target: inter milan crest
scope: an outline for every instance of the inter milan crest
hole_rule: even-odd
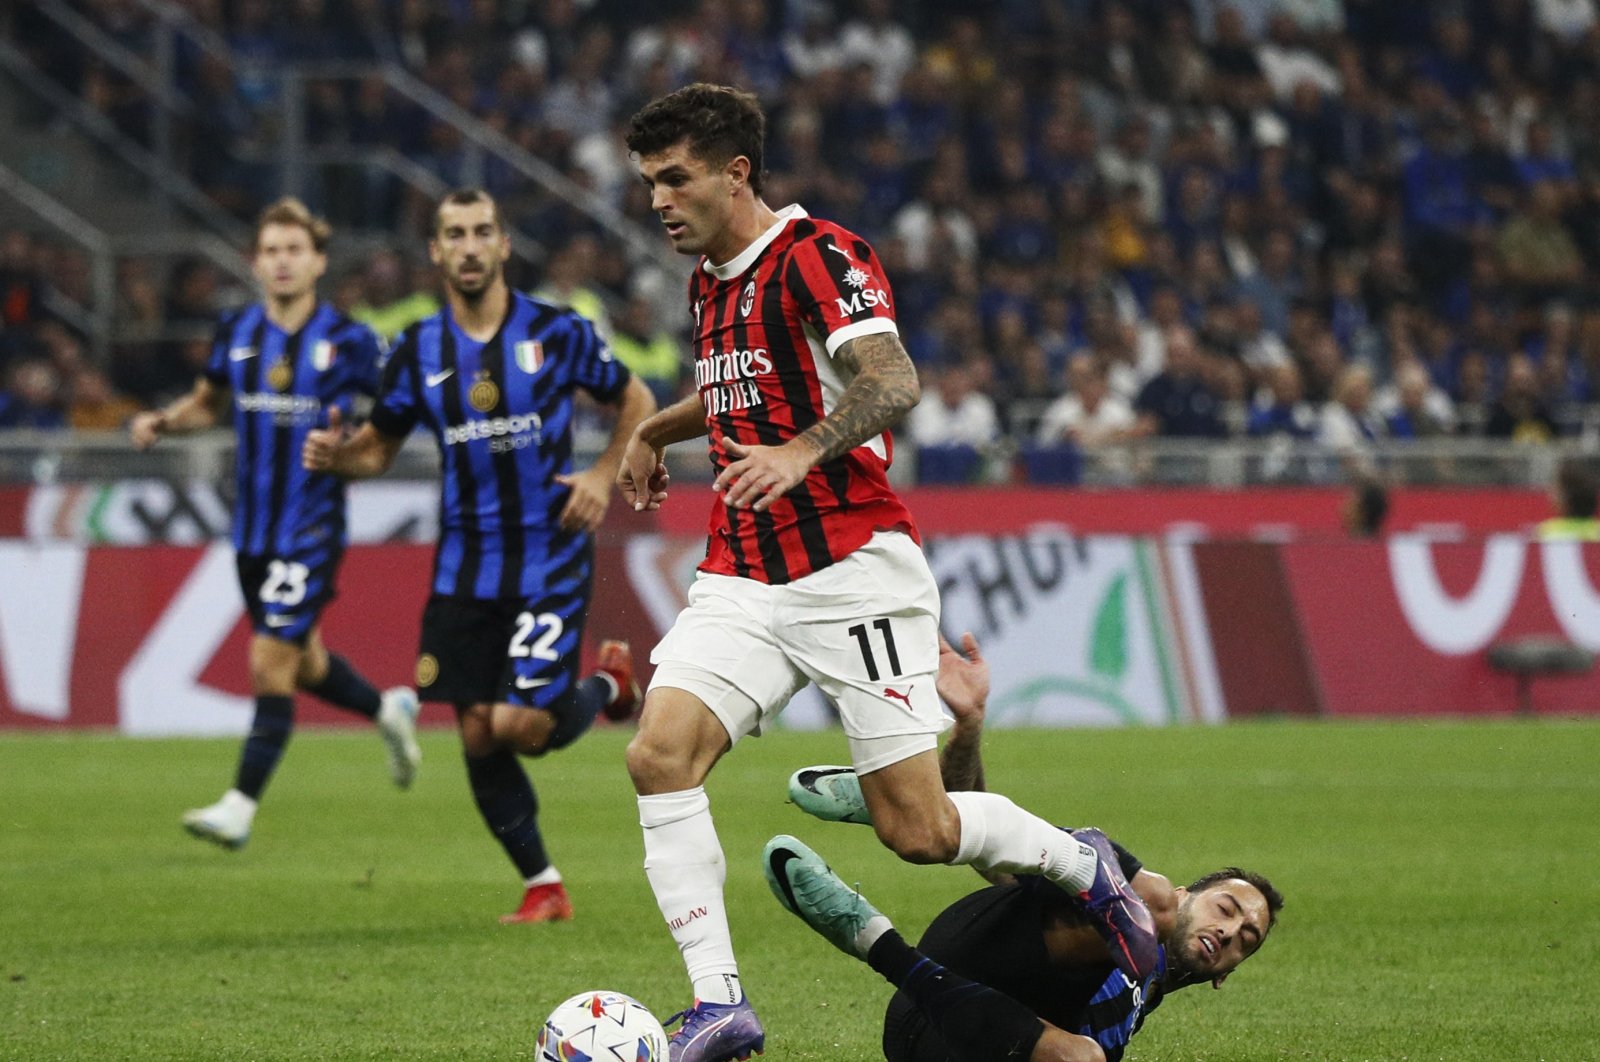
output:
[[[418,687],[429,687],[437,680],[439,673],[439,664],[436,657],[428,653],[423,653],[417,658],[415,676]]]
[[[480,369],[476,375],[475,381],[468,391],[468,401],[475,410],[486,413],[495,408],[499,401],[500,395],[498,386],[491,380],[487,369]]]
[[[543,365],[544,359],[544,354],[541,342],[536,340],[518,341],[514,346],[515,361],[519,368],[524,372],[531,375],[537,373]]]
[[[753,278],[746,286],[741,296],[740,311],[742,317],[748,318],[754,307],[756,292],[756,284]]]
[[[335,354],[335,346],[331,341],[323,340],[318,342],[313,346],[311,361],[314,368],[319,372],[325,372],[331,367]]]
[[[292,384],[293,378],[293,370],[287,361],[280,359],[269,368],[267,375],[267,382],[273,389],[279,392],[286,392]]]

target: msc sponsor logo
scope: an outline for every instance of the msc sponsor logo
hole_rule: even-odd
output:
[[[454,445],[487,439],[498,439],[531,434],[537,437],[542,431],[542,418],[537,414],[498,417],[490,419],[473,419],[459,425],[447,425],[442,437],[445,445]]]
[[[888,292],[880,288],[865,288],[847,299],[842,297],[836,298],[836,305],[841,316],[852,316],[878,306],[889,307],[890,299]]]

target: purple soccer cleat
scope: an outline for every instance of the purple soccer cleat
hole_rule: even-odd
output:
[[[747,999],[735,1004],[716,1004],[697,1001],[694,1007],[668,1018],[666,1025],[683,1018],[683,1024],[670,1038],[670,1062],[741,1062],[764,1052],[764,1029]]]
[[[1071,831],[1071,836],[1096,850],[1099,858],[1094,881],[1088,889],[1077,894],[1098,933],[1104,938],[1116,965],[1132,981],[1141,982],[1156,970],[1159,963],[1159,943],[1153,918],[1145,904],[1129,885],[1121,870],[1118,857],[1106,836],[1097,828],[1086,828]]]

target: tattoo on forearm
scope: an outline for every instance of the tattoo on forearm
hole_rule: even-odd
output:
[[[835,354],[836,359],[855,374],[833,411],[825,418],[802,433],[799,438],[818,451],[817,463],[834,459],[893,426],[916,404],[920,394],[916,371],[898,338],[890,333],[876,333],[848,341]]]
[[[977,743],[968,744],[954,737],[944,748],[940,760],[942,782],[947,792],[981,792],[986,791],[980,748]]]

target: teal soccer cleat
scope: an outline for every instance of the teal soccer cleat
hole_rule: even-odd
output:
[[[812,849],[792,836],[780,835],[769,841],[763,853],[763,864],[769,886],[781,905],[799,917],[816,932],[846,954],[864,960],[876,940],[893,925],[855,889],[845,884]]]
[[[872,820],[862,792],[860,781],[852,767],[820,765],[800,769],[791,776],[788,786],[789,800],[808,814],[825,821],[845,822],[870,825]]]

